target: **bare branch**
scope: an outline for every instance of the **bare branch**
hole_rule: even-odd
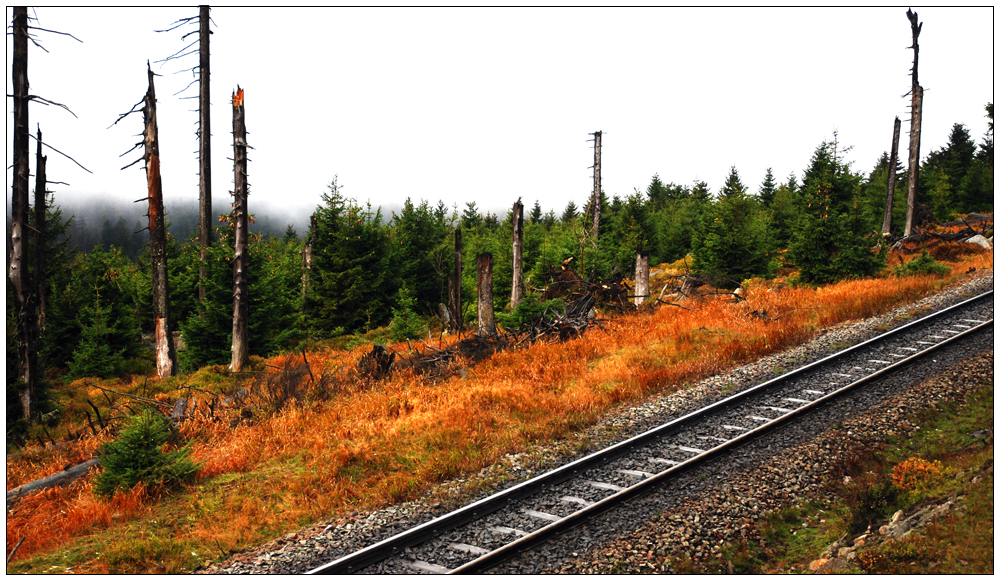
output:
[[[29,35],[28,38],[34,45],[42,50],[47,53],[49,53],[49,51],[42,46],[39,42]]]
[[[50,145],[42,141],[41,144],[50,149],[72,161],[77,165],[89,173],[93,173],[78,162],[74,159],[66,154],[56,149]],[[29,134],[29,137],[38,141],[36,137]]]
[[[121,168],[121,170],[127,169],[128,168],[140,162],[145,160],[145,156],[141,157],[135,161]]]
[[[129,112],[120,115],[119,117],[109,128],[115,125],[120,121],[129,115],[133,113],[142,110],[135,108],[145,103],[145,97],[133,106]]]
[[[184,51],[199,43],[196,40],[188,45],[171,55],[161,60],[153,61],[159,63],[164,63],[168,61],[176,58],[180,58],[187,55],[179,55]]]
[[[28,26],[29,29],[33,29],[63,35],[68,36],[81,43],[84,42],[71,34],[37,27],[32,26]]]
[[[54,105],[62,108],[66,110],[72,114],[76,118],[78,118],[67,106],[56,102],[54,102],[36,95],[29,95],[27,99],[37,101],[42,104],[47,105]]]
[[[143,141],[141,141],[137,143],[129,150],[120,155],[119,156],[119,157],[123,157],[132,151],[133,151],[142,145],[143,145]]]
[[[154,30],[158,33],[164,32],[168,32],[180,27],[189,22],[193,20],[196,20],[200,17],[196,16],[192,16],[194,17],[189,17],[178,20],[171,24],[171,25],[168,29],[160,30]]]
[[[173,94],[172,96],[176,96],[181,93],[182,93],[192,86],[194,84],[200,81],[196,78],[190,82],[185,88]]]

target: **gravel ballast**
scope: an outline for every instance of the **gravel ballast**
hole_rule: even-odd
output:
[[[822,476],[846,453],[876,444],[888,434],[912,431],[905,418],[916,410],[941,400],[957,398],[984,378],[992,379],[993,334],[991,329],[964,343],[943,349],[930,361],[912,365],[791,425],[742,447],[738,453],[719,458],[618,510],[613,511],[494,570],[499,573],[669,572],[669,558],[687,556],[697,561],[715,555],[723,544],[752,534],[754,524],[768,512],[823,493]],[[505,458],[502,463],[437,487],[422,499],[365,514],[348,513],[239,554],[199,571],[207,573],[301,573],[545,471],[585,453],[596,451],[759,383],[932,312],[992,289],[992,271],[882,316],[831,328],[809,343],[747,364],[668,396],[653,397],[643,404],[615,409],[583,435]],[[391,572],[382,565],[365,572]]]

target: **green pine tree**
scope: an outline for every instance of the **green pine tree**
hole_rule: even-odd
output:
[[[190,443],[182,447],[169,452],[163,452],[164,445],[176,437],[171,431],[168,420],[157,412],[148,409],[129,421],[115,441],[103,444],[97,452],[104,470],[95,479],[94,491],[101,495],[109,498],[118,490],[127,491],[140,482],[150,487],[169,488],[193,479],[200,467],[189,458],[191,451]]]

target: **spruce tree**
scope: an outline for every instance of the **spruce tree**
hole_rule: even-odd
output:
[[[806,206],[789,249],[790,258],[800,270],[799,278],[802,282],[824,284],[847,278],[871,276],[883,269],[886,248],[877,246],[875,241],[865,237],[872,232],[866,226],[861,213],[860,177],[852,172],[849,167],[834,158],[833,144],[824,142],[817,149],[813,156],[810,167],[805,173],[801,190]]]
[[[770,206],[774,198],[777,191],[777,184],[773,175],[772,168],[768,167],[766,173],[764,180],[761,184],[758,193],[758,197],[764,206]]]
[[[168,420],[157,412],[148,409],[132,419],[122,430],[116,441],[102,444],[98,453],[104,471],[95,478],[94,491],[102,496],[111,497],[117,491],[127,491],[140,482],[148,486],[169,488],[193,479],[199,468],[189,457],[192,450],[189,444],[169,452],[163,452],[163,446],[176,437],[171,431]]]
[[[756,200],[746,194],[746,190],[734,166],[720,192],[719,199],[704,213],[699,230],[693,241],[694,269],[709,275],[717,285],[730,288],[737,286],[744,280],[756,276],[772,276],[778,265],[769,252],[765,218]]]

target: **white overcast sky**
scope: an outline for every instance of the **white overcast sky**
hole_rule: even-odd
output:
[[[313,208],[336,173],[346,196],[384,206],[398,206],[408,197],[502,211],[519,197],[560,213],[570,199],[582,206],[591,190],[593,153],[589,133],[603,130],[602,183],[608,197],[645,189],[655,172],[666,182],[689,184],[702,179],[716,193],[733,165],[754,192],[770,166],[781,182],[793,171],[800,177],[816,147],[836,131],[856,169],[867,172],[891,143],[893,116],[903,119],[900,151],[906,151],[912,39],[904,8],[821,8],[497,9],[233,8],[212,9],[211,69],[214,197],[218,206],[232,186],[231,94],[238,84],[244,88],[250,151],[251,213],[267,205],[277,211]],[[31,131],[40,123],[46,142],[78,159],[93,175],[49,151],[49,177],[72,185],[53,187],[57,201],[76,194],[101,194],[124,201],[145,197],[145,178],[140,164],[120,172],[140,151],[118,158],[139,139],[141,114],[108,127],[142,98],[146,88],[146,61],[160,60],[188,44],[180,38],[194,26],[167,33],[153,32],[197,12],[197,8],[37,8],[38,26],[74,34],[84,42],[38,31],[48,54],[29,44],[29,92],[69,106],[79,118],[54,107],[30,106]],[[994,99],[994,9],[986,8],[917,8],[921,22],[919,76],[925,95],[921,156],[945,145],[953,123],[964,123],[978,144],[986,130],[984,105]],[[192,81],[192,72],[174,73],[198,64],[196,55],[162,65],[155,64],[164,195],[169,213],[171,201],[197,200],[196,101],[171,96]],[[7,163],[10,167],[12,98],[7,99]],[[7,36],[7,94],[12,93],[10,77],[11,37]],[[197,96],[196,84],[183,95]]]

